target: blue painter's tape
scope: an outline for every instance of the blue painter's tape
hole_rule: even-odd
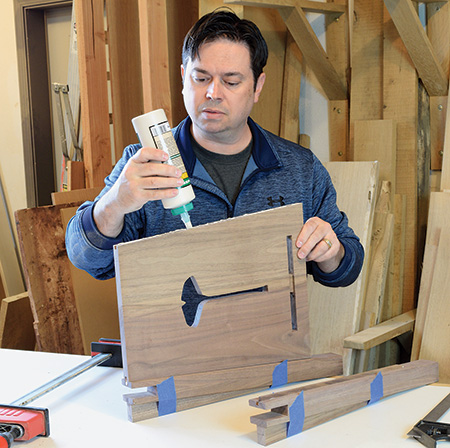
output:
[[[287,425],[287,437],[297,434],[302,432],[305,418],[304,403],[303,390],[297,397],[293,403],[289,408],[289,421]]]
[[[380,371],[378,373],[375,378],[371,383],[370,385],[371,393],[371,397],[368,403],[369,404],[375,403],[376,402],[383,398],[384,393],[383,386],[383,377]]]
[[[288,383],[288,364],[287,360],[285,360],[279,364],[274,368],[272,376],[272,384],[270,388],[273,388],[282,386]]]
[[[161,416],[176,412],[177,400],[174,380],[173,376],[156,386],[158,395],[158,410],[159,416]]]

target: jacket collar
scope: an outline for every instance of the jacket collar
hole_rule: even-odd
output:
[[[267,131],[264,130],[249,117],[248,121],[253,137],[253,146],[252,157],[256,167],[263,170],[267,170],[275,168],[281,165],[280,161],[275,148],[269,138]],[[190,140],[190,130],[192,122],[188,115],[173,131],[187,171],[189,176],[193,175],[196,159]]]

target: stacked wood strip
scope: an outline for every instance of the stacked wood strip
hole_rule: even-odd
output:
[[[213,371],[196,374],[174,376],[174,380],[177,399],[177,411],[242,395],[269,387],[273,384],[273,370],[280,365],[276,362],[253,366]],[[287,384],[310,379],[323,378],[342,374],[342,357],[334,354],[325,354],[299,360],[287,361]],[[158,416],[158,405],[159,401],[157,387],[148,387],[147,391],[123,395],[127,405],[129,419],[134,422]],[[161,378],[149,381],[156,386],[167,378]]]
[[[257,397],[249,401],[250,406],[271,411],[251,417],[251,422],[257,425],[258,443],[266,445],[276,442],[287,437],[287,426],[290,420],[290,407],[301,393],[303,394],[304,414],[305,419],[302,428],[304,430],[366,405],[374,396],[371,390],[371,385],[380,372],[382,376],[382,397],[384,398],[397,393],[435,382],[439,375],[437,362],[421,360],[414,362],[387,367],[346,377],[342,377],[280,392]]]

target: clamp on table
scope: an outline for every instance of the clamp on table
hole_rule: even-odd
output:
[[[438,441],[450,441],[450,424],[437,422],[450,408],[450,394],[448,394],[434,409],[421,420],[406,434],[415,438],[415,439],[428,448],[435,448]]]

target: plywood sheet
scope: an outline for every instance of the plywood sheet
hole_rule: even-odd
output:
[[[359,331],[362,302],[367,272],[367,262],[365,262],[359,278],[351,285],[345,288],[328,288],[308,279],[308,286],[310,309],[311,341],[311,349],[313,354],[332,352],[344,355],[344,375],[350,371],[350,354],[346,349],[344,353],[343,344],[344,338]],[[372,226],[375,198],[378,180],[378,166],[376,162],[330,162],[325,165],[330,174],[337,193],[337,201],[339,208],[347,214],[350,225],[359,237],[366,251],[366,261],[372,232]]]
[[[305,263],[298,260],[288,249],[291,236],[295,240],[302,222],[302,209],[300,203],[275,209],[122,244],[115,247],[116,277],[118,288],[119,314],[124,360],[124,379],[132,383],[150,378],[187,374],[303,358],[310,356],[308,306],[306,288]],[[184,317],[182,295],[185,283],[192,275],[204,296],[219,296],[204,303],[198,325],[189,327]],[[295,307],[291,314],[291,296],[295,291]],[[262,287],[264,290],[225,296]]]

